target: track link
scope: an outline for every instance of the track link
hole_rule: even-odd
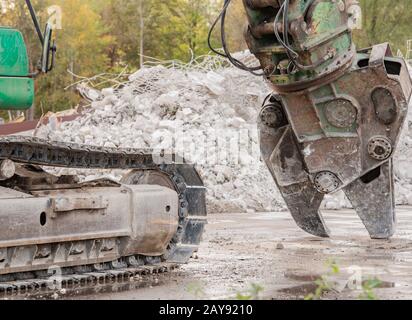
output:
[[[87,293],[88,290],[92,289],[96,290],[96,287],[101,287],[125,284],[129,284],[134,281],[138,281],[147,276],[168,273],[178,268],[178,264],[164,263],[156,265],[147,265],[139,267],[130,267],[122,269],[115,269],[96,272],[89,272],[68,274],[60,276],[55,275],[43,278],[38,278],[9,282],[0,283],[0,298],[6,299],[24,297],[37,297],[35,296],[46,297],[63,293],[66,295],[73,291],[76,294]]]

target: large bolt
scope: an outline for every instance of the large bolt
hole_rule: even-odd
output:
[[[371,158],[372,158],[379,161],[383,161],[389,159],[392,154],[393,150],[392,144],[390,140],[385,137],[381,137],[377,136],[378,137],[374,137],[369,141],[368,148],[368,152]]]
[[[358,114],[356,107],[349,101],[345,99],[336,99],[326,104],[325,111],[325,115],[328,122],[332,125],[337,128],[350,128],[356,121]]]
[[[16,169],[14,162],[10,160],[2,160],[0,163],[0,181],[8,180],[14,176]]]
[[[282,109],[280,105],[276,104],[269,104],[264,107],[261,112],[260,115],[261,122],[268,127],[276,129],[281,127],[287,124],[287,121]]]
[[[315,187],[320,193],[327,194],[331,193],[337,190],[341,184],[341,183],[339,179],[334,173],[326,171],[317,174],[315,177],[314,184],[315,182]]]

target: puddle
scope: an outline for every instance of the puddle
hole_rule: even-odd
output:
[[[233,224],[237,222],[233,220],[216,220],[214,221],[208,221],[209,226],[210,225],[223,224]]]
[[[396,283],[392,282],[382,281],[380,285],[376,288],[381,289],[386,289],[395,288],[399,286]]]
[[[301,285],[278,290],[278,293],[290,295],[295,296],[306,296],[313,293],[317,290],[318,286],[317,284],[313,283],[309,283]]]
[[[157,277],[149,277],[144,279],[117,281],[108,281],[104,284],[90,285],[75,285],[59,291],[42,291],[24,294],[18,294],[2,297],[0,299],[11,300],[50,300],[73,299],[79,300],[83,299],[87,299],[88,296],[92,296],[97,294],[118,293],[126,292],[140,289],[157,287],[167,284],[168,278],[157,275]]]
[[[288,295],[292,298],[303,298],[310,294],[314,294],[318,288],[317,281],[322,278],[322,274],[300,272],[299,270],[290,270],[284,273],[284,277],[289,280],[295,281],[302,284],[297,285],[293,285],[289,287],[278,290],[277,292],[284,295]],[[350,286],[350,281],[345,277],[342,278],[338,276],[339,277],[327,277],[328,281],[331,285],[330,290],[328,290],[324,293],[333,292],[339,294],[343,294],[344,291],[353,291]],[[399,286],[394,282],[386,281],[381,281],[379,285],[374,289],[393,289]],[[367,285],[369,281],[364,281],[363,286]]]
[[[285,273],[285,277],[288,279],[297,281],[302,282],[314,282],[321,278],[321,275],[319,274],[299,274],[294,272],[290,272],[290,271]]]
[[[300,285],[294,286],[282,289],[277,291],[278,293],[283,294],[289,295],[293,297],[304,297],[315,293],[319,286],[314,282],[309,282],[311,283],[307,283]],[[374,289],[392,289],[397,287],[397,284],[393,282],[383,281]],[[329,290],[325,291],[325,294],[329,292],[343,293],[343,290],[352,290],[346,286],[341,290],[336,290],[332,288]],[[306,279],[314,278],[315,276],[308,275]],[[304,276],[298,278],[304,279]],[[366,283],[364,281],[364,286]],[[338,285],[338,283],[335,284]]]

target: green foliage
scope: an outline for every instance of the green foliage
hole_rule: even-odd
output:
[[[317,286],[315,292],[310,294],[305,297],[305,300],[319,300],[323,298],[324,294],[333,291],[336,283],[332,279],[340,274],[340,268],[338,264],[334,261],[329,261],[327,264],[328,268],[328,272],[320,277],[315,283]],[[379,300],[374,290],[382,286],[382,281],[375,277],[362,282],[362,292],[357,299],[362,300]]]
[[[143,55],[166,60],[174,59],[188,61],[192,55],[199,56],[208,52],[206,41],[211,19],[216,15],[217,9],[213,2],[186,0],[171,0],[167,1],[157,0],[146,1],[142,0],[110,0],[108,5],[102,11],[102,15],[105,22],[109,27],[110,34],[114,35],[116,42],[108,49],[111,60],[111,66],[121,63],[126,63],[134,67],[139,67],[139,54],[143,45]],[[140,16],[144,21],[139,21]],[[143,33],[143,39],[140,38]]]
[[[47,8],[52,5],[60,6],[62,10],[62,29],[55,32],[58,47],[55,70],[46,76],[38,77],[36,84],[36,116],[48,111],[60,111],[74,106],[80,101],[76,93],[65,88],[77,80],[73,74],[87,77],[104,72],[118,72],[128,65],[131,71],[140,67],[140,54],[160,59],[189,61],[194,56],[199,56],[209,52],[206,41],[211,19],[216,15],[217,7],[214,2],[185,0],[82,0],[32,0],[43,26],[48,18]],[[34,71],[41,54],[41,48],[24,1],[16,1],[15,9],[0,12],[0,24],[20,29],[25,36],[31,60],[31,69]]]
[[[261,293],[264,291],[264,288],[261,286],[257,284],[251,284],[251,286],[248,290],[246,294],[244,293],[237,293],[236,298],[236,300],[245,301],[256,300],[260,300]]]
[[[373,278],[363,282],[362,287],[363,292],[362,293],[359,297],[360,300],[379,300],[374,290],[382,286],[382,281],[377,278]]]
[[[186,291],[191,294],[197,299],[204,299],[206,296],[203,284],[202,284],[198,282],[194,282],[192,283],[191,283],[187,286]]]
[[[88,76],[107,70],[108,58],[105,48],[114,40],[110,35],[104,35],[106,31],[100,16],[87,2],[80,0],[37,0],[32,3],[37,10],[42,25],[44,25],[48,18],[46,9],[53,4],[61,7],[62,13],[62,30],[55,30],[58,47],[55,70],[46,76],[40,76],[36,81],[36,112],[38,116],[47,111],[59,111],[69,108],[78,102],[78,96],[73,92],[63,90],[68,85],[75,80],[68,70],[76,74]],[[31,61],[32,72],[36,71],[36,66],[41,54],[41,46],[26,7],[23,1],[16,1],[16,8],[1,15],[7,17],[7,23],[0,23],[20,29],[25,36]]]
[[[105,34],[106,31],[99,14],[93,11],[90,5],[81,0],[55,0],[52,2],[62,8],[63,15],[63,19],[62,23],[63,29],[56,32],[59,46],[59,50],[57,54],[57,62],[55,70],[46,76],[42,76],[37,82],[38,96],[37,103],[42,110],[37,109],[38,112],[57,111],[63,110],[77,102],[77,95],[73,92],[63,90],[66,86],[75,80],[67,70],[75,74],[80,74],[83,76],[91,76],[98,73],[104,72],[108,63],[108,59],[105,48],[112,43],[113,39],[110,35]],[[63,14],[67,12],[75,12],[75,14],[69,16]]]
[[[316,279],[315,283],[317,286],[315,292],[310,294],[305,297],[305,300],[318,300],[322,299],[323,295],[328,292],[329,292],[334,289],[333,288],[335,284],[331,279],[331,277],[336,276],[340,274],[340,269],[338,265],[335,261],[331,261],[327,262],[328,270],[327,274],[323,275],[317,280]]]
[[[359,47],[369,47],[377,43],[390,42],[394,49],[395,54],[399,50],[404,50],[407,40],[412,39],[412,32],[411,23],[412,19],[411,0],[360,0],[363,16],[363,26],[362,30],[355,31],[355,38]]]
[[[47,10],[52,4],[62,7],[62,30],[55,31],[58,48],[56,68],[52,74],[38,78],[36,85],[36,115],[49,111],[58,111],[75,106],[79,100],[77,94],[71,90],[63,90],[76,80],[67,70],[79,75],[88,76],[105,72],[119,72],[128,66],[130,71],[139,68],[142,61],[140,54],[160,59],[189,61],[193,55],[197,57],[209,52],[206,41],[209,28],[221,8],[223,0],[196,1],[191,0],[32,0],[43,26],[49,18]],[[398,48],[405,51],[406,42],[412,35],[410,24],[412,13],[410,9],[410,0],[361,0],[364,29],[355,32],[355,37],[359,47],[368,46],[389,40],[397,53]],[[12,26],[21,30],[25,36],[31,60],[31,69],[35,71],[41,52],[40,45],[24,1],[7,0],[2,2],[15,3],[14,9],[0,11],[0,25]],[[246,21],[241,0],[234,0],[230,8],[226,26],[229,46],[233,52],[246,48],[243,36]],[[214,46],[219,47],[219,27],[212,40]]]

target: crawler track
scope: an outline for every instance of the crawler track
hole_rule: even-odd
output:
[[[74,284],[93,284],[115,279],[129,279],[139,275],[166,272],[173,269],[179,264],[187,263],[193,254],[198,249],[206,222],[206,212],[205,189],[199,176],[193,166],[177,159],[174,154],[169,154],[163,151],[156,154],[153,150],[102,148],[68,143],[56,143],[30,137],[9,136],[0,138],[0,160],[8,159],[20,164],[24,164],[81,169],[131,169],[138,175],[153,171],[160,173],[168,179],[179,196],[179,227],[177,233],[169,245],[167,253],[157,260],[146,260],[146,265],[136,267],[127,263],[131,257],[121,257],[116,261],[108,261],[101,270],[96,270],[96,266],[82,265],[64,269],[61,283],[62,287]],[[14,272],[10,270],[4,275],[0,276],[0,296],[25,292],[35,292],[49,287],[51,279],[47,271]],[[20,250],[25,248],[5,248],[11,257],[16,249]],[[7,264],[3,261],[3,267],[7,268]]]
[[[44,298],[53,297],[53,295],[62,296],[66,296],[82,294],[86,294],[91,291],[105,290],[107,287],[116,286],[122,286],[128,288],[133,288],[134,282],[139,288],[139,284],[143,279],[152,275],[158,275],[168,273],[178,268],[178,264],[162,263],[155,265],[147,265],[139,267],[132,267],[120,269],[113,269],[97,272],[93,272],[73,273],[60,276],[54,275],[47,277],[0,283],[0,299],[20,298],[31,297]],[[53,270],[50,270],[51,275]]]

